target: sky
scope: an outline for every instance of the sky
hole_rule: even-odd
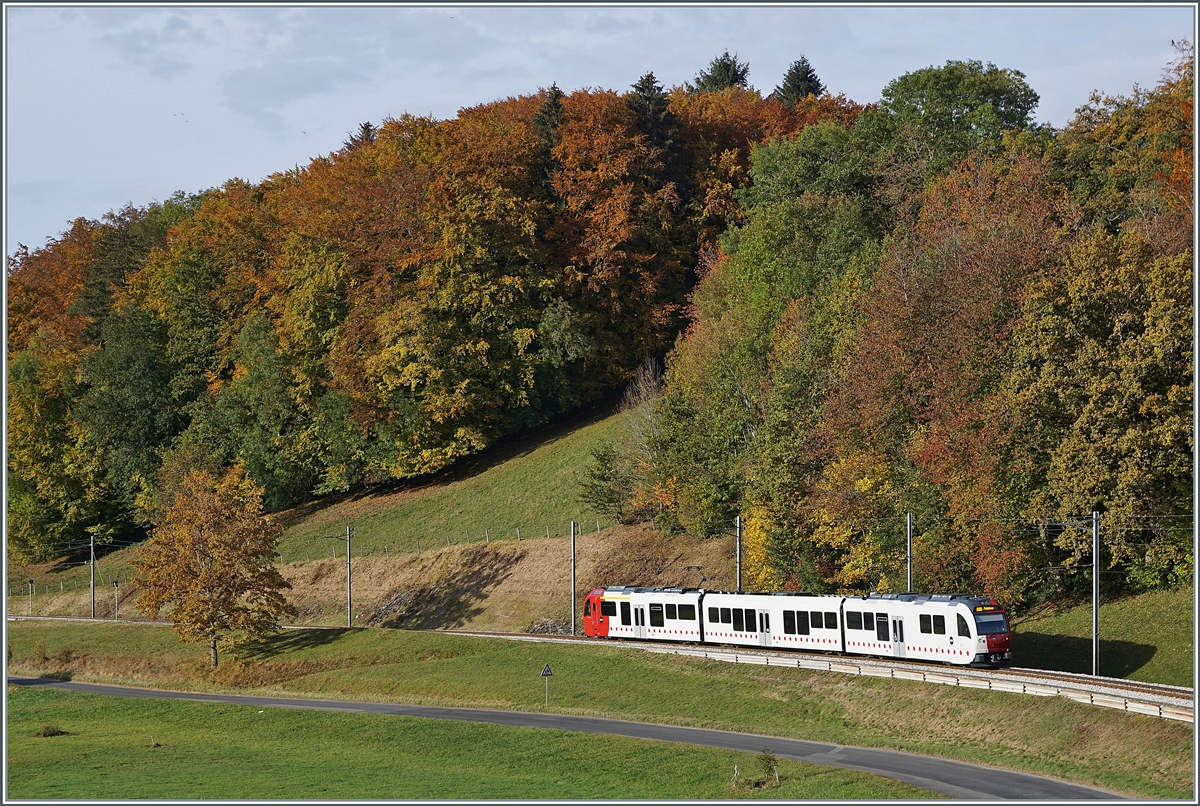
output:
[[[750,65],[749,83],[767,95],[802,54],[831,91],[865,104],[877,100],[886,84],[905,73],[954,60],[975,60],[1021,71],[1042,100],[1033,114],[1038,122],[1064,127],[1093,91],[1128,96],[1135,85],[1151,89],[1175,56],[1172,40],[1195,41],[1194,8],[1191,4],[1063,6],[748,5],[508,5],[214,6],[196,5],[76,6],[6,3],[4,9],[4,237],[7,256],[23,244],[34,250],[61,234],[77,216],[96,219],[131,202],[136,206],[221,185],[234,177],[254,182],[335,151],[358,125],[408,113],[450,119],[460,109],[557,85],[566,92],[585,87],[625,90],[649,70],[668,88],[692,79],[726,49]]]

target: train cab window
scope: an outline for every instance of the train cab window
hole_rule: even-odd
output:
[[[946,630],[945,619],[943,615],[933,615],[933,622],[934,634],[941,635],[946,634]]]
[[[961,614],[956,614],[958,631],[958,635],[961,637],[965,637],[970,638],[971,636],[966,620]]]
[[[630,626],[632,623],[631,610],[630,601],[622,601],[620,604],[620,613],[621,625],[626,626]]]
[[[731,624],[733,621],[730,608],[720,608],[720,623],[725,624]]]
[[[734,608],[732,611],[732,623],[734,631],[744,631],[745,626],[744,623],[744,611],[740,608]]]
[[[649,605],[650,617],[650,626],[657,627],[663,627],[665,624],[664,620],[663,605],[659,603],[652,603]]]
[[[617,603],[614,601],[601,600],[601,614],[604,616],[617,616]]]
[[[932,617],[928,614],[920,614],[919,619],[919,628],[921,633],[926,634],[932,634],[933,630],[932,623]]]
[[[675,604],[669,603],[665,605],[665,615],[667,619],[673,620],[677,619],[677,609]]]
[[[878,641],[885,642],[890,640],[888,617],[887,613],[876,613],[876,637]]]
[[[745,617],[746,631],[751,632],[757,632],[756,626],[757,620],[756,610],[747,608],[745,611]]]
[[[837,629],[837,612],[825,612],[824,616],[825,626],[826,629]]]
[[[790,635],[796,634],[796,615],[794,611],[786,610],[783,613],[783,629],[785,634]]]
[[[586,617],[591,614],[591,601],[586,599],[583,611],[583,616]]]
[[[810,614],[810,623],[812,628],[817,629],[821,629],[824,627],[823,614],[817,611],[812,611]]]
[[[801,635],[809,635],[810,633],[809,613],[806,611],[796,611],[795,615],[797,624],[797,633]]]
[[[862,612],[852,611],[847,611],[845,614],[845,624],[847,629],[861,630],[863,625],[862,616]]]
[[[714,624],[720,622],[720,617],[718,608],[714,607],[710,607],[708,610],[708,621]]]
[[[687,604],[680,604],[678,607],[678,616],[679,620],[696,621],[696,609],[695,605]]]

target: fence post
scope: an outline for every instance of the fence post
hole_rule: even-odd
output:
[[[490,537],[489,530],[485,528],[485,544],[490,544]]]
[[[518,526],[516,530],[517,536],[517,540],[519,541],[521,540],[520,529]]]
[[[546,539],[549,540],[550,538],[550,531],[549,526],[546,526]]]

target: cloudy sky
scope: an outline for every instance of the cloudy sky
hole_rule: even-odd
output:
[[[500,6],[221,7],[189,6],[75,7],[5,4],[5,246],[11,255],[19,242],[36,249],[78,217],[96,218],[129,202],[140,206],[180,190],[195,192],[237,177],[255,181],[335,150],[358,123],[409,113],[448,118],[461,108],[558,84],[565,91],[587,86],[623,90],[650,70],[669,88],[690,79],[725,49],[750,64],[750,83],[766,93],[772,91],[791,62],[805,54],[829,89],[860,102],[876,101],[886,83],[907,72],[952,60],[974,59],[1021,71],[1041,97],[1036,120],[1062,127],[1093,90],[1127,95],[1135,84],[1152,88],[1174,56],[1171,40],[1195,40],[1191,5],[1037,7],[775,6]]]

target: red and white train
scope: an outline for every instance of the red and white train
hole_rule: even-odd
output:
[[[1012,662],[1011,639],[1006,611],[992,598],[962,594],[872,594],[861,596],[841,596],[794,593],[733,593],[698,589],[619,586],[593,589],[585,600],[583,614],[584,632],[589,636],[687,643],[718,644],[902,658],[978,666],[1004,665]]]

